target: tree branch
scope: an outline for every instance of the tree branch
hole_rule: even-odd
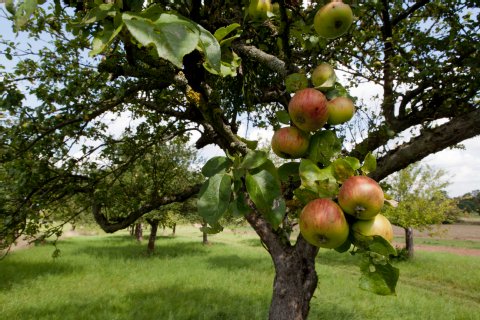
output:
[[[115,222],[109,221],[101,212],[101,204],[97,201],[94,200],[92,206],[92,212],[96,221],[105,232],[110,233],[123,229],[129,226],[142,216],[162,206],[176,202],[182,202],[195,195],[200,191],[201,185],[200,183],[187,188],[176,194],[157,198],[149,203],[134,211],[129,213],[126,217],[117,219]]]
[[[268,54],[254,46],[248,45],[241,43],[236,43],[232,44],[232,48],[239,53],[242,57],[257,61],[257,62],[266,66],[273,71],[277,73],[282,77],[286,77],[287,73],[285,62],[277,58],[276,56]]]
[[[406,167],[411,163],[421,160],[427,156],[459,143],[465,140],[476,136],[480,134],[480,108],[460,116],[454,118],[450,121],[433,129],[425,129],[421,134],[395,149],[390,151],[378,160],[377,170],[370,175],[374,180],[381,180],[389,175]]]
[[[395,26],[400,22],[405,19],[412,14],[417,10],[425,5],[431,1],[429,0],[419,0],[413,5],[394,18],[392,20],[392,26]]]

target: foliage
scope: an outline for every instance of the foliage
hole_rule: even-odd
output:
[[[467,212],[472,213],[480,214],[480,190],[475,190],[465,195],[464,195],[458,199],[458,207],[462,210]]]
[[[414,164],[385,179],[388,185],[390,194],[398,203],[398,207],[386,207],[385,214],[392,222],[392,223],[404,228],[410,227],[420,230],[427,228],[431,228],[433,225],[455,220],[460,212],[457,208],[457,202],[446,195],[445,189],[448,185],[444,171],[435,169],[426,165]]]
[[[326,1],[299,6],[296,1],[281,1],[265,18],[252,20],[245,12],[249,2],[245,0],[207,1],[84,1],[73,4],[57,0],[8,2],[9,17],[16,31],[25,31],[31,39],[43,39],[49,44],[44,47],[30,47],[1,39],[1,54],[15,61],[15,66],[1,74],[0,107],[5,119],[0,127],[2,175],[9,184],[0,191],[2,207],[1,228],[3,246],[8,246],[20,232],[35,235],[39,229],[38,213],[55,203],[78,197],[94,215],[104,230],[111,232],[124,228],[142,216],[165,205],[186,200],[199,193],[199,211],[214,230],[219,230],[217,223],[227,213],[244,216],[260,237],[276,263],[288,256],[311,265],[308,281],[316,284],[314,258],[318,251],[299,237],[294,241],[288,237],[301,205],[313,197],[334,197],[341,182],[351,175],[363,173],[379,180],[430,154],[451,146],[480,133],[479,76],[477,72],[479,21],[473,1],[375,1],[351,4],[356,21],[342,38],[328,40],[318,37],[312,26],[315,14]],[[247,118],[254,127],[277,128],[287,121],[285,114],[291,95],[285,91],[285,79],[289,74],[309,72],[321,62],[328,62],[347,76],[323,90],[328,99],[349,95],[349,89],[366,82],[383,87],[373,106],[356,99],[357,115],[351,124],[326,128],[314,135],[314,143],[306,159],[278,167],[263,152],[256,150],[258,142],[247,140],[239,130],[241,119]],[[200,148],[213,143],[225,151],[225,156],[210,160],[202,170],[207,179],[201,189],[197,180],[177,185],[165,196],[155,184],[144,183],[146,174],[138,169],[143,162],[148,170],[156,166],[152,160],[160,148],[175,137],[184,143],[196,133],[195,147]],[[126,118],[133,119],[116,133],[112,132],[109,120]],[[313,292],[305,295],[308,304]]]

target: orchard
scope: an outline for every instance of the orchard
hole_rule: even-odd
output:
[[[381,180],[417,161],[480,134],[478,51],[478,7],[473,1],[355,1],[237,0],[173,1],[153,0],[23,1],[7,0],[1,8],[3,23],[9,22],[22,39],[7,39],[7,33],[0,34],[0,181],[0,248],[5,252],[20,237],[40,238],[60,234],[62,229],[49,223],[55,219],[65,223],[88,211],[102,229],[109,233],[128,228],[139,219],[175,203],[195,200],[207,233],[223,232],[222,219],[228,216],[244,220],[253,228],[271,257],[275,270],[269,319],[306,319],[319,281],[315,266],[324,249],[361,256],[359,288],[381,295],[395,295],[399,271],[389,261],[397,253],[391,244],[391,224],[381,213],[393,200],[380,187]],[[178,175],[174,185],[166,186],[157,180],[167,173],[175,175],[176,166],[163,168],[156,159],[162,151],[178,145],[204,150],[213,144],[224,152],[204,161],[199,182],[196,166],[190,165],[191,174]],[[269,146],[280,161],[246,132],[262,128],[271,132]],[[75,209],[60,217],[54,213],[66,203]],[[127,190],[123,181],[134,181],[136,186]]]

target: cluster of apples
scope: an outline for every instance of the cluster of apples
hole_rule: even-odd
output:
[[[303,208],[299,218],[300,231],[305,240],[315,246],[327,248],[337,248],[349,243],[361,244],[375,236],[380,236],[390,242],[394,239],[392,225],[380,212],[384,203],[384,192],[377,182],[366,176],[352,176],[342,182],[336,201],[329,198],[319,198],[311,201]],[[308,88],[308,79],[302,74],[294,74],[287,77],[286,82],[287,91],[295,93],[288,104],[288,112],[292,125],[280,129],[275,132],[272,138],[271,146],[274,153],[283,158],[302,158],[308,153],[309,147],[310,134],[319,130],[327,124],[336,125],[349,121],[355,113],[355,108],[352,100],[347,97],[341,96],[328,100],[321,89],[333,87],[336,81],[334,69],[328,63],[322,63],[314,69],[311,75],[311,81],[314,88]],[[343,35],[348,29],[353,21],[353,15],[350,6],[338,0],[334,0],[318,10],[314,19],[314,28],[320,36],[331,39]],[[345,213],[349,215],[350,219],[346,218]]]
[[[393,229],[391,224],[387,218],[380,213],[384,203],[384,195],[383,191],[376,181],[366,176],[353,176],[344,181],[340,188],[337,200],[338,203],[328,198],[321,198],[313,200],[306,205],[302,210],[299,220],[300,231],[305,240],[311,244],[319,247],[328,248],[338,248],[345,244],[350,244],[349,235],[351,235],[350,241],[357,245],[362,245],[366,243],[374,236],[380,236],[390,242],[393,240]],[[352,218],[347,220],[344,213],[348,214]]]
[[[339,96],[328,100],[322,91],[315,89],[328,87],[334,84],[336,78],[334,70],[328,63],[322,63],[313,70],[311,78],[312,83],[315,88],[307,88],[308,82],[306,76],[299,74],[294,74],[294,77],[287,78],[286,89],[295,92],[288,105],[288,113],[293,124],[292,126],[281,128],[274,133],[271,144],[273,152],[282,158],[301,158],[307,153],[309,148],[310,134],[319,130],[325,126],[325,124],[336,125],[344,123],[350,120],[353,116],[355,112],[355,107],[353,102],[349,97]]]

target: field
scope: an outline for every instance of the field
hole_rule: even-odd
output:
[[[39,246],[14,252],[0,263],[0,314],[2,319],[221,319],[266,319],[274,274],[270,258],[254,234],[243,229],[231,230],[210,237],[211,245],[201,245],[201,235],[196,228],[184,226],[178,228],[176,237],[166,235],[158,237],[156,252],[153,256],[146,255],[146,241],[139,245],[125,233],[110,235],[86,236],[63,239],[58,245],[62,255],[55,259],[50,258],[54,248],[50,245]],[[310,319],[480,319],[480,256],[465,255],[457,253],[432,252],[417,250],[414,261],[396,263],[401,273],[396,296],[381,297],[360,290],[357,285],[359,274],[357,257],[322,249],[317,259],[317,271],[319,275],[319,285],[311,306]],[[478,249],[479,240],[446,237],[418,246]],[[421,243],[428,238],[418,238]]]

